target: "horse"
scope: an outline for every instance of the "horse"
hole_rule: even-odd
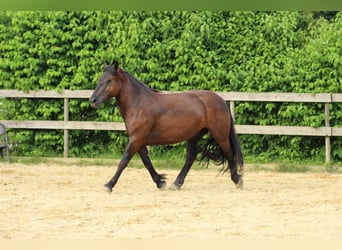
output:
[[[174,93],[166,93],[150,88],[119,66],[118,60],[111,65],[107,61],[103,61],[103,74],[98,78],[98,84],[89,99],[90,107],[99,108],[101,104],[108,101],[112,98],[116,98],[116,102],[124,121],[129,141],[114,175],[104,187],[111,193],[123,171],[127,166],[134,154],[138,152],[144,165],[147,169],[156,185],[160,189],[164,189],[166,185],[166,176],[157,172],[151,162],[147,146],[154,145],[168,145],[186,141],[186,157],[184,165],[173,183],[172,188],[177,190],[181,189],[187,174],[196,159],[208,164],[210,159],[222,165],[222,172],[230,170],[231,178],[237,188],[242,188],[243,182],[243,157],[238,137],[235,131],[230,109],[226,102],[217,94],[208,90],[193,90]]]

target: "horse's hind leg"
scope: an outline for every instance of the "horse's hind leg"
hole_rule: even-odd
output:
[[[138,152],[145,166],[148,170],[153,180],[156,184],[158,188],[163,189],[166,187],[166,178],[164,174],[158,174],[154,168],[148,155],[148,150],[144,145],[143,148],[142,146]]]
[[[204,130],[203,130],[198,133],[198,134],[187,141],[186,147],[187,151],[185,164],[184,165],[177,177],[172,186],[173,188],[174,189],[179,190],[183,184],[186,177],[197,156],[197,143],[200,138],[208,131]]]
[[[231,179],[235,184],[237,188],[242,188],[243,184],[243,179],[241,175],[239,174],[238,174],[236,161],[232,152],[232,151],[231,147],[229,151],[223,151],[228,153],[225,153],[226,157],[228,160],[228,164],[231,175]]]
[[[215,140],[220,146],[224,154],[224,156],[227,160],[228,161],[228,165],[231,175],[231,179],[235,184],[237,188],[242,188],[243,184],[243,180],[242,176],[238,173],[237,168],[237,163],[230,143],[228,135],[221,135],[224,130],[220,133],[215,133],[215,131],[211,131],[211,134]],[[224,171],[226,170],[221,170]]]
[[[180,189],[184,182],[185,178],[189,171],[192,165],[196,158],[197,154],[197,145],[196,147],[197,141],[195,142],[190,140],[188,141],[187,142],[186,147],[187,151],[185,164],[179,173],[177,177],[172,186],[173,189],[178,190]]]

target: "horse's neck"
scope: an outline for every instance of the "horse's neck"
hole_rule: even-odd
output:
[[[131,109],[137,110],[143,105],[139,105],[139,102],[143,101],[144,98],[149,97],[153,91],[146,86],[144,85],[128,73],[125,73],[127,80],[122,84],[120,94],[118,98],[117,99],[117,103],[120,110],[120,112],[124,119],[126,119],[127,114],[129,113]]]

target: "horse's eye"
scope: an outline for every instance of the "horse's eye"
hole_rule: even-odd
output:
[[[108,84],[112,81],[109,79],[105,82]]]

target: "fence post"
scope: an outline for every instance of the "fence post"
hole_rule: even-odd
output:
[[[331,159],[331,146],[330,135],[326,135],[325,138],[325,145],[326,153],[325,151],[326,157],[326,163],[329,163]],[[329,114],[330,116],[329,103],[325,103],[325,125],[326,127],[330,127]]]
[[[64,158],[68,158],[68,129],[64,129]],[[64,98],[64,120],[66,123],[69,119],[68,98]]]

